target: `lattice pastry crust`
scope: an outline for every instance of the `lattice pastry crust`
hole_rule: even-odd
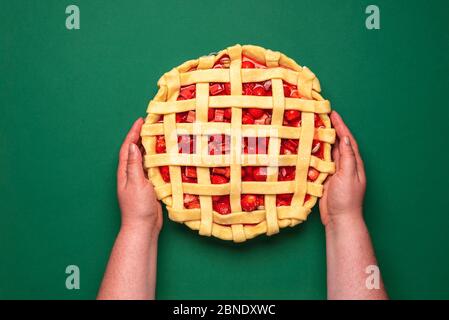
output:
[[[188,61],[164,74],[158,82],[159,90],[148,106],[146,119],[141,132],[142,142],[146,152],[144,163],[156,191],[157,197],[165,203],[171,220],[185,224],[201,235],[242,242],[263,233],[270,235],[278,233],[280,228],[297,225],[305,220],[323,191],[323,183],[327,176],[336,170],[331,158],[331,145],[335,140],[335,132],[328,116],[331,110],[329,101],[323,99],[318,78],[306,67],[302,67],[282,53],[250,45],[235,45],[216,54]],[[266,154],[243,153],[242,138],[253,139],[268,138]],[[229,137],[230,147],[221,154],[210,154],[210,137],[215,134],[223,134]],[[265,167],[266,181],[241,181],[246,166]],[[268,109],[264,122],[245,124],[245,113],[248,108]],[[229,182],[214,184],[210,181],[212,169],[229,167],[228,176]],[[244,95],[245,85],[259,83],[270,90],[271,95]],[[249,194],[258,195],[261,205],[249,212],[242,209],[242,198]],[[214,210],[213,199],[228,196],[231,212],[221,213]],[[299,139],[296,154],[289,152],[281,154],[283,139]],[[195,147],[187,154],[178,148],[181,135],[196,137],[190,141]],[[280,168],[295,167],[293,180],[279,181]],[[285,112],[301,114],[296,126],[285,126]],[[230,117],[228,122],[220,122],[223,112],[210,121],[210,110],[229,110]],[[191,180],[184,181],[184,168],[197,167],[193,184]],[[219,90],[226,87],[228,94],[211,95],[212,85],[218,83]],[[286,97],[285,88],[286,83],[296,86],[297,94]],[[198,200],[192,200],[195,205],[185,208],[186,195],[197,195]],[[157,152],[159,136],[164,138],[165,142],[163,153]],[[292,194],[290,203],[276,201],[284,194]],[[191,88],[192,98],[182,96],[184,88]],[[261,67],[244,68],[246,61],[252,61]],[[314,143],[321,149],[321,157],[314,155]],[[178,121],[178,115],[187,113],[187,121]],[[312,182],[308,177],[311,170],[317,173]],[[165,168],[166,178],[162,176],[160,168]],[[317,114],[320,126],[316,128]],[[246,199],[254,200],[255,195]]]

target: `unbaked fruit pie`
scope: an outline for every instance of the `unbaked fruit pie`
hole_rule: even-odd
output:
[[[279,232],[280,228],[296,225],[304,221],[322,193],[324,179],[336,169],[331,159],[331,146],[336,137],[329,118],[330,103],[320,95],[320,84],[315,75],[306,67],[302,67],[281,53],[250,45],[235,45],[215,54],[188,61],[164,74],[158,82],[159,90],[147,109],[148,114],[141,131],[142,143],[145,149],[144,163],[156,191],[157,197],[165,203],[171,220],[185,224],[202,235],[241,242],[261,234],[273,235]]]

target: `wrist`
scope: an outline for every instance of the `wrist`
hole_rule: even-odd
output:
[[[337,229],[343,227],[345,228],[349,226],[358,225],[361,223],[364,223],[363,213],[361,208],[359,209],[348,210],[347,212],[336,214],[331,214],[330,213],[328,222],[325,226],[326,230],[330,230]]]
[[[120,232],[126,234],[132,234],[135,236],[142,236],[148,239],[157,241],[159,234],[160,230],[156,227],[156,223],[151,223],[150,221],[146,221],[140,220],[142,221],[123,221],[121,225]]]

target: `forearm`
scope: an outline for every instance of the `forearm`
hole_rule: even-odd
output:
[[[379,288],[371,288],[367,286],[366,281],[370,274],[366,273],[367,267],[372,265],[377,267],[377,263],[369,234],[361,213],[342,215],[330,221],[326,227],[327,267],[327,275],[328,299],[387,299],[387,297],[379,271]]]
[[[98,295],[97,299],[154,299],[155,294],[157,255],[157,248],[158,234],[150,228],[143,226],[132,227],[122,227],[116,239]]]

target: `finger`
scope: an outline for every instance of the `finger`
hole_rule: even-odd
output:
[[[329,187],[330,179],[326,179],[324,183],[323,184],[323,194],[321,198],[321,200],[324,200],[325,197],[327,197],[327,190]]]
[[[129,149],[127,163],[126,171],[127,175],[127,184],[139,183],[145,180],[144,173],[142,162],[142,156],[136,144],[131,142],[129,145]]]
[[[338,136],[341,140],[345,135],[349,138],[356,160],[357,172],[359,179],[365,179],[365,173],[363,161],[360,154],[358,145],[353,135],[349,129],[344,122],[340,115],[336,111],[332,111],[330,118]]]
[[[324,208],[321,206],[324,206],[327,202],[327,197],[330,180],[331,179],[326,179],[326,180],[323,185],[323,193],[321,198],[319,198],[320,214],[322,213]]]
[[[330,118],[335,129],[338,137],[341,139],[343,136],[347,136],[351,139],[351,143],[354,150],[354,151],[358,150],[358,145],[353,136],[351,132],[344,122],[340,115],[334,110],[333,110],[330,116]]]
[[[333,146],[332,147],[332,160],[334,161],[336,169],[337,172],[339,168],[339,160],[340,156],[339,147],[339,139],[336,139],[336,140]]]
[[[352,175],[357,175],[357,171],[355,155],[353,150],[351,144],[350,140],[348,136],[344,136],[339,142],[339,153],[340,151],[339,166],[340,166],[339,170],[345,174]]]
[[[142,118],[138,118],[134,123],[132,127],[125,138],[123,143],[120,149],[119,156],[119,161],[118,168],[117,172],[118,186],[122,186],[126,185],[127,174],[126,171],[127,164],[129,151],[129,143],[135,143],[139,140],[140,132],[143,122],[144,122]]]

